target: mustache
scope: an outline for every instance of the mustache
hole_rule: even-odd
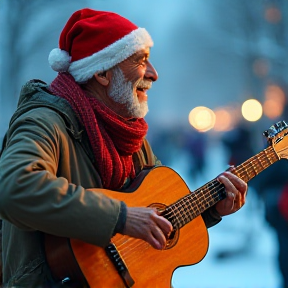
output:
[[[139,79],[139,81],[136,85],[137,88],[140,89],[150,89],[152,86],[152,81],[147,79]]]

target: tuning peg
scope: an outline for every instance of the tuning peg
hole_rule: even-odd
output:
[[[267,139],[269,137],[269,133],[268,130],[265,130],[263,133],[263,134]]]
[[[281,122],[281,126],[282,130],[288,127],[288,125],[284,120],[282,121]]]

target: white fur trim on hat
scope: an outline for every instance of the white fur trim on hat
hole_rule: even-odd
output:
[[[68,71],[74,78],[76,82],[81,83],[85,82],[91,78],[96,73],[105,71],[111,68],[129,57],[138,51],[145,48],[153,46],[153,42],[149,34],[145,28],[138,28],[112,44],[108,46],[102,50],[92,55],[71,63],[69,67]]]
[[[48,61],[52,69],[57,72],[63,72],[68,71],[68,69],[70,65],[71,57],[67,51],[59,49],[60,48],[54,48],[50,53],[48,59]]]

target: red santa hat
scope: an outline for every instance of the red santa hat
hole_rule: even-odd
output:
[[[149,34],[144,28],[140,28],[125,18],[115,13],[100,11],[96,11],[91,9],[85,8],[74,13],[67,22],[60,36],[59,43],[59,48],[53,49],[50,53],[48,60],[52,69],[58,72],[69,72],[74,78],[77,83],[82,83],[91,78],[95,73],[106,71],[129,57],[139,50],[153,46],[153,42]]]

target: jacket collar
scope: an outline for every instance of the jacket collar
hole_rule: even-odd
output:
[[[22,114],[32,109],[42,107],[46,107],[54,110],[64,119],[67,131],[75,140],[80,142],[80,144],[86,152],[93,163],[95,158],[91,148],[87,133],[84,127],[70,105],[69,102],[62,98],[56,96],[52,94],[48,89],[48,85],[44,82],[40,80],[31,80],[22,87],[18,103],[17,109],[11,119],[9,126]]]
[[[65,122],[67,130],[72,134],[75,139],[80,139],[82,134],[84,130],[84,126],[83,126],[70,105],[65,99],[58,97],[52,94],[48,89],[48,85],[44,82],[40,80],[31,80],[24,85],[21,90],[19,99],[17,109],[12,117],[10,121],[10,125],[22,114],[32,109],[40,107],[47,107],[54,110],[61,115]]]

